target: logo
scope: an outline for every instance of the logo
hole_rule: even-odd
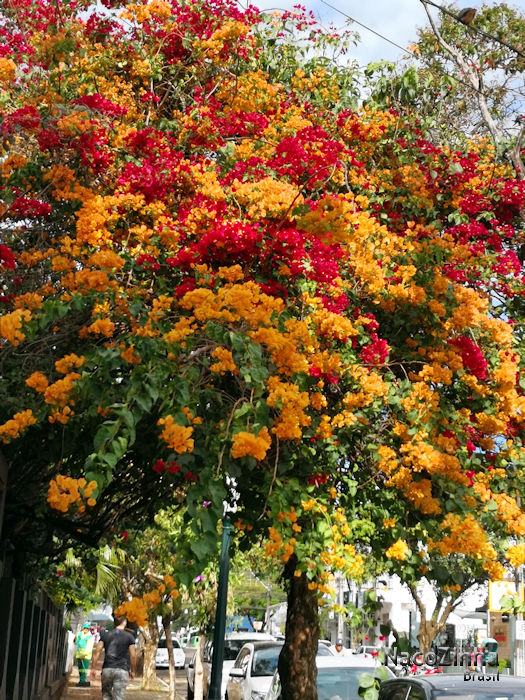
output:
[[[456,647],[443,646],[433,649],[425,654],[420,649],[411,653],[398,651],[396,647],[384,650],[385,654],[384,665],[400,666],[408,670],[411,667],[425,667],[429,668],[446,667],[464,667],[464,681],[480,680],[493,681],[499,680],[498,653],[493,651],[462,651]]]

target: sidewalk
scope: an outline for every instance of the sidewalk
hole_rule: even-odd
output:
[[[102,700],[100,680],[100,673],[98,673],[96,679],[91,681],[90,688],[76,687],[79,679],[77,666],[75,665],[72,670],[60,699],[61,700]],[[168,694],[167,689],[160,681],[156,690],[152,691],[143,690],[142,685],[142,678],[134,678],[128,682],[126,696],[126,700],[167,700]],[[179,695],[176,700],[186,700]]]

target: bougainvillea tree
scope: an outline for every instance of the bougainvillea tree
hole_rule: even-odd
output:
[[[317,44],[319,32],[306,15],[262,18],[254,7],[242,12],[228,2],[104,2],[113,11],[100,16],[78,0],[8,0],[0,33],[2,283],[0,327],[2,390],[0,436],[18,497],[39,495],[56,514],[53,526],[82,537],[93,521],[99,530],[137,510],[144,514],[170,499],[183,508],[193,531],[192,552],[178,578],[186,580],[217,551],[217,525],[228,502],[240,541],[268,535],[267,555],[280,557],[288,585],[287,639],[279,662],[285,698],[314,698],[318,607],[336,571],[358,578],[368,553],[418,576],[427,557],[467,551],[493,577],[502,572],[490,533],[502,533],[522,555],[525,532],[522,438],[525,401],[519,381],[523,276],[515,251],[524,234],[519,227],[525,189],[508,167],[499,166],[488,143],[476,139],[464,153],[427,140],[417,121],[391,112],[349,109],[345,74],[308,59],[290,75],[267,59],[265,72],[257,62],[282,43],[291,24]],[[7,534],[14,539],[29,525],[23,520]],[[269,23],[273,44],[265,43],[264,21]]]

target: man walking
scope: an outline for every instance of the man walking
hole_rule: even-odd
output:
[[[79,674],[79,681],[77,685],[80,687],[89,687],[90,683],[87,679],[87,674],[92,656],[94,644],[94,637],[91,632],[89,623],[85,622],[82,629],[78,634],[75,640],[76,648],[76,656]]]
[[[104,651],[104,660],[101,675],[102,696],[103,700],[124,700],[128,679],[134,677],[136,661],[135,640],[132,634],[126,631],[127,620],[125,616],[116,616],[115,621],[115,629],[101,633],[100,640],[95,648],[91,677],[94,678],[96,665],[103,649]]]

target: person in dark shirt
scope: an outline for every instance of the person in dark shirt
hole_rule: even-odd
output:
[[[125,616],[116,616],[115,621],[115,629],[111,631],[104,631],[101,635],[100,639],[95,648],[91,676],[95,676],[95,668],[103,649],[104,651],[104,659],[101,676],[102,694],[103,700],[124,700],[128,679],[134,677],[136,660],[135,641],[134,636],[126,630],[127,620]]]

